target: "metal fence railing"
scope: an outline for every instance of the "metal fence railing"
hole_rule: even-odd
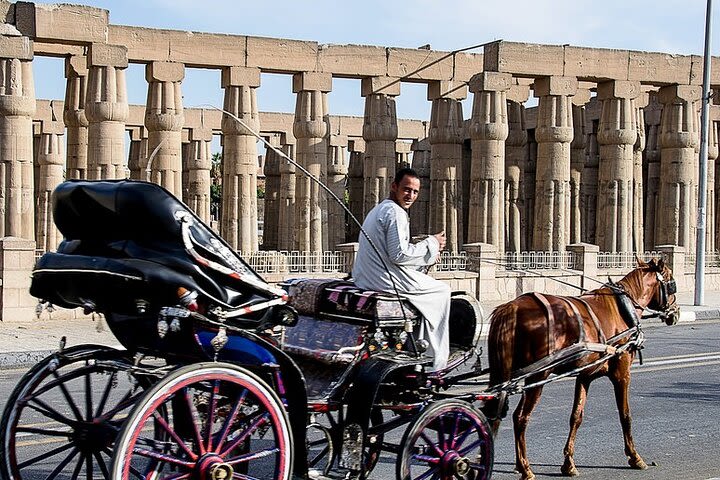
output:
[[[705,268],[720,268],[720,252],[705,252]],[[693,251],[693,253],[685,253],[685,259],[684,264],[686,268],[691,270],[695,268],[696,262],[696,255]]]
[[[633,252],[599,252],[598,257],[597,268],[600,270],[616,269],[625,270],[630,270],[637,266],[637,258],[646,261],[652,258],[659,258],[663,255],[659,252],[653,251],[639,253]]]
[[[259,251],[248,253],[240,253],[243,259],[259,274],[287,273],[341,273],[347,271],[348,260],[346,252],[336,251],[312,252],[304,251]]]
[[[442,251],[438,261],[434,267],[434,271],[444,272],[449,271],[463,271],[468,270],[468,256],[466,252],[450,252]]]
[[[506,252],[497,259],[499,269],[512,270],[568,269],[575,269],[575,254],[571,252],[543,252],[529,251],[527,252]]]

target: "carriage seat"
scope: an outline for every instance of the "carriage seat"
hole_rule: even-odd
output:
[[[302,315],[308,315],[335,319],[342,322],[347,321],[364,324],[371,324],[378,328],[387,327],[402,327],[406,317],[416,323],[420,317],[419,313],[407,298],[386,292],[370,291],[359,288],[354,283],[340,280],[316,279],[291,279],[280,285],[288,292],[290,304]]]

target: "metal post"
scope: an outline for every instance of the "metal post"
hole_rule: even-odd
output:
[[[698,306],[704,304],[704,275],[705,259],[706,225],[707,179],[708,143],[709,117],[708,113],[710,96],[709,92],[710,76],[710,48],[712,0],[707,0],[704,55],[703,86],[702,98],[700,152],[699,165],[698,208],[696,247],[695,286],[694,305]]]

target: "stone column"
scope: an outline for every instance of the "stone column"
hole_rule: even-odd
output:
[[[349,142],[349,149],[350,153],[348,171],[348,207],[353,216],[360,222],[363,222],[364,186],[364,153],[366,146],[364,139],[351,139]],[[349,219],[346,242],[357,242],[359,237],[360,231],[359,226],[353,221]]]
[[[394,177],[396,166],[395,142],[398,135],[398,130],[395,97],[400,94],[400,80],[389,77],[372,77],[362,79],[361,93],[365,100],[365,108],[363,128],[363,137],[366,142],[366,147],[364,159],[364,213],[368,212],[380,201],[388,196],[390,184]]]
[[[327,170],[327,185],[339,200],[344,203],[346,183],[348,175],[348,165],[346,156],[348,141],[347,136],[343,135],[330,135],[329,140],[329,146]],[[334,199],[328,197],[327,215],[328,243],[328,249],[333,250],[339,245],[345,243],[346,239],[346,218],[345,211],[339,203]]]
[[[258,250],[257,193],[257,176],[258,164],[257,139],[242,125],[228,115],[223,115],[221,125],[223,136],[223,177],[221,234],[233,249],[249,253]],[[224,90],[224,109],[237,117],[255,132],[260,130],[256,91],[260,84],[260,70],[256,68],[234,67],[223,68],[221,85]]]
[[[719,152],[717,123],[711,119],[709,120],[708,141],[707,186],[706,221],[706,252],[714,252],[716,248],[716,238],[717,230],[715,229],[716,209],[715,185],[716,167],[716,162]]]
[[[533,251],[564,251],[569,239],[570,221],[570,143],[573,138],[572,110],[570,97],[577,92],[577,79],[573,77],[543,77],[535,80],[534,92],[539,101],[535,135],[538,145],[536,176],[535,207],[533,239]]]
[[[533,228],[535,205],[536,173],[538,145],[535,139],[535,129],[528,129],[528,154],[526,167],[523,176],[523,186],[522,193],[524,196],[524,213],[521,217],[521,251],[529,251],[532,249],[533,235]]]
[[[65,132],[64,123],[57,121],[42,121],[41,126],[41,132],[37,157],[39,165],[38,188],[35,197],[35,209],[37,217],[36,230],[36,248],[43,251],[54,251],[62,240],[62,236],[54,224],[51,196],[53,191],[64,180],[64,169],[65,163],[64,146],[65,142],[63,136]]]
[[[505,174],[505,144],[509,131],[507,111],[506,92],[510,88],[512,79],[511,75],[492,72],[485,72],[474,75],[470,82],[470,89],[474,95],[469,134],[472,142],[472,157],[469,214],[468,243],[487,243],[495,246],[500,254],[505,248],[504,232],[505,212],[504,190]]]
[[[296,187],[296,167],[284,159],[280,164],[279,168],[280,174],[279,219],[278,246],[279,250],[292,250],[295,245],[295,219]],[[295,138],[290,134],[282,134],[280,140],[283,147],[283,152],[291,158],[295,160]]]
[[[33,158],[33,135],[32,116],[35,112],[36,106],[32,67],[33,51],[33,42],[26,37],[7,37],[0,34],[0,237],[13,236],[31,240],[35,240]]]
[[[211,145],[213,134],[211,129],[199,127],[189,130],[189,142],[186,147],[187,155],[187,183],[183,185],[184,195],[187,199],[186,203],[206,224],[210,225],[211,219],[211,176],[212,160]]]
[[[298,164],[304,167],[310,174],[324,182],[327,172],[327,136],[328,132],[327,111],[327,94],[332,89],[332,78],[330,73],[304,72],[293,75],[293,91],[296,95],[296,107],[293,132],[297,141],[296,158]],[[295,241],[295,249],[302,251],[322,252],[327,246],[327,228],[323,228],[323,212],[327,211],[327,197],[318,185],[304,174],[298,172],[296,176]],[[394,163],[394,140],[392,157]]]
[[[143,127],[137,127],[130,130],[130,143],[128,155],[128,167],[130,179],[139,180],[147,180],[146,167],[148,153],[147,152],[147,130]]]
[[[463,242],[462,156],[463,128],[462,99],[467,97],[467,87],[455,85],[451,82],[435,81],[428,85],[428,99],[432,101],[430,127],[428,138],[431,147],[430,170],[429,224],[428,233],[445,232],[447,240],[445,249],[451,252],[458,252]]]
[[[125,124],[129,115],[126,86],[125,71],[128,65],[127,48],[123,46],[93,43],[90,47],[88,58],[88,85],[86,95],[85,113],[88,120],[88,163],[87,178],[92,180],[101,179],[117,179],[125,177]]]
[[[602,103],[602,111],[597,139],[600,146],[600,162],[599,166],[596,240],[601,252],[625,252],[632,251],[632,240],[631,233],[633,213],[633,166],[634,158],[633,147],[637,140],[637,130],[635,106],[635,100],[640,94],[640,82],[613,81],[598,84],[598,98]]]
[[[396,140],[396,170],[403,168],[409,168],[411,163],[410,161],[411,143],[401,140]]]
[[[585,105],[590,99],[590,94],[589,90],[583,89],[579,89],[572,99],[573,125],[574,136],[570,146],[571,150],[570,169],[570,243],[574,244],[582,242],[582,212],[581,208],[582,198],[581,190],[582,180],[582,175],[585,165],[586,132],[585,129]]]
[[[180,63],[168,62],[151,62],[146,67],[146,80],[148,84],[148,91],[145,115],[145,125],[148,131],[148,141],[150,181],[159,184],[178,197],[182,196],[182,129],[184,122],[184,112],[182,100],[181,84],[184,77],[184,65]]]
[[[645,176],[644,233],[644,242],[648,249],[653,249],[657,244],[655,237],[655,230],[660,182],[660,159],[659,130],[662,106],[658,101],[658,96],[656,92],[649,92],[649,104],[644,110],[644,117],[646,125],[646,147],[644,151]]]
[[[524,104],[527,100],[529,93],[529,86],[513,85],[507,93],[508,135],[505,145],[506,154],[505,169],[505,250],[509,252],[522,252],[521,230],[524,220],[524,173],[527,167],[528,157],[528,137],[525,120],[525,108]]]
[[[417,199],[409,211],[410,223],[410,231],[416,234],[424,234],[429,232],[429,221],[431,173],[431,146],[428,139],[423,139],[414,141],[411,147],[413,151],[412,164],[412,168],[418,173],[421,185],[421,189]]]
[[[65,59],[65,68],[66,88],[63,117],[67,133],[67,154],[66,179],[87,179],[88,128],[88,122],[85,111],[88,69],[87,65],[87,58],[83,56],[70,56]]]
[[[635,100],[635,111],[637,134],[636,140],[633,147],[633,195],[632,218],[632,250],[639,253],[645,251],[644,234],[644,211],[643,207],[644,197],[643,174],[643,154],[646,144],[645,130],[644,109],[648,104],[648,94],[644,92]]]
[[[663,105],[660,129],[660,185],[656,218],[655,243],[659,245],[680,245],[690,252],[694,251],[695,241],[696,211],[694,186],[696,159],[695,150],[699,143],[699,121],[696,103],[700,98],[700,87],[687,85],[672,85],[659,89],[659,100]]]
[[[280,192],[280,164],[286,161],[281,158],[272,148],[266,147],[264,168],[265,182],[264,214],[263,223],[263,241],[262,246],[263,250],[278,250],[279,220]],[[271,147],[280,148],[280,134],[271,134],[267,140]]]

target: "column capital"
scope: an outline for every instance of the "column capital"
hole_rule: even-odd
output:
[[[199,127],[189,128],[189,141],[212,141],[213,133],[211,129]]]
[[[6,59],[33,60],[33,42],[29,37],[21,36],[12,36],[0,35],[0,58]]]
[[[156,82],[180,82],[184,79],[185,73],[185,65],[181,63],[171,62],[165,62],[153,61],[146,65],[146,72],[145,74],[147,83]]]
[[[554,76],[536,78],[534,84],[534,97],[549,96],[571,96],[575,95],[578,88],[578,82],[576,77]]]
[[[65,58],[65,78],[83,77],[88,75],[88,61],[86,56],[77,55],[73,55]]]
[[[360,138],[353,138],[348,140],[348,148],[350,152],[355,152],[364,153],[366,149],[366,143],[364,139]]]
[[[391,96],[399,96],[401,87],[400,80],[399,78],[384,76],[377,76],[375,77],[366,77],[361,79],[361,96],[366,97],[373,94],[381,94]]]
[[[260,69],[258,68],[235,66],[222,68],[221,81],[221,88],[226,88],[232,86],[248,86],[252,88],[260,87],[261,81]]]
[[[676,84],[663,87],[660,88],[658,92],[658,101],[662,104],[667,104],[674,103],[677,99],[690,102],[699,100],[701,97],[701,87],[692,85],[680,85]]]
[[[114,45],[99,43],[92,43],[88,51],[87,62],[88,67],[96,66],[97,67],[104,67],[127,68],[128,62],[127,47],[120,45]]]
[[[481,91],[506,91],[510,89],[512,85],[512,74],[493,72],[482,72],[472,76],[469,83],[469,90],[474,93]]]
[[[329,137],[329,146],[334,147],[347,147],[348,143],[348,138],[346,135],[334,134],[330,134]]]
[[[413,140],[411,147],[411,150],[416,152],[419,151],[429,151],[431,150],[431,146],[428,138],[424,138],[422,139],[417,139]]]
[[[640,82],[634,81],[625,81],[615,80],[606,82],[598,83],[597,88],[597,95],[599,100],[616,99],[635,99],[641,94]]]
[[[512,101],[518,103],[523,103],[527,101],[529,96],[530,85],[512,84],[506,94],[507,100]]]
[[[582,88],[578,88],[578,89],[571,99],[572,104],[575,106],[584,106],[590,101],[591,97],[591,93],[589,89]]]
[[[468,95],[468,84],[465,82],[460,82],[452,80],[442,80],[438,81],[430,81],[428,84],[427,99],[430,101],[440,98],[449,98],[459,100],[464,100]]]
[[[638,108],[644,108],[648,106],[649,104],[649,92],[645,91],[641,91],[639,95],[635,100],[635,106]]]
[[[404,140],[396,140],[395,145],[395,149],[396,153],[405,153],[409,154],[412,150],[412,144]]]
[[[328,92],[332,91],[332,77],[331,73],[317,72],[301,72],[293,75],[293,93],[298,93],[302,91],[315,91]]]
[[[40,133],[45,134],[64,135],[65,131],[65,126],[63,122],[55,120],[41,120],[40,123]]]

